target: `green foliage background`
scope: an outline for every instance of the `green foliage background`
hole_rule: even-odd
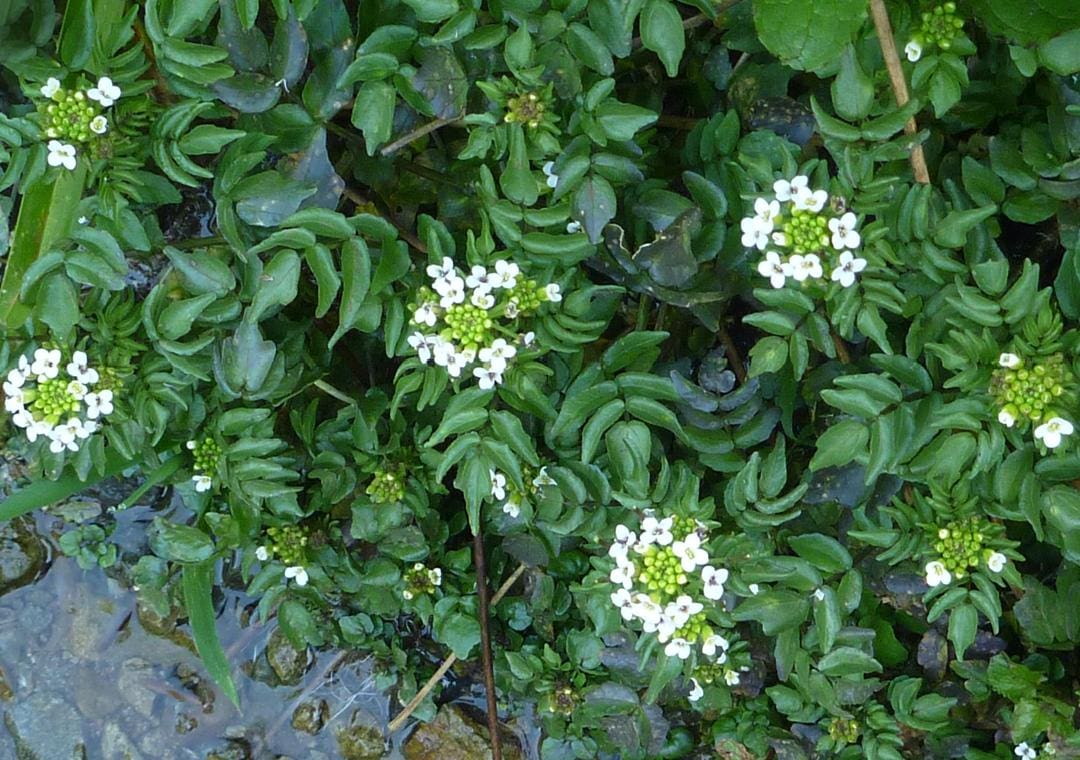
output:
[[[385,683],[407,702],[431,669],[420,648],[472,658],[479,640],[468,526],[484,525],[493,585],[523,562],[526,576],[494,610],[496,680],[511,713],[540,696],[543,758],[650,757],[1009,757],[1021,741],[1067,758],[1080,754],[1075,712],[1080,546],[1080,449],[1073,440],[1048,451],[1026,429],[1001,426],[990,390],[999,354],[1022,346],[1032,358],[1061,354],[1075,386],[1080,304],[1080,6],[1070,0],[959,2],[963,32],[904,66],[914,101],[898,110],[864,0],[692,2],[665,0],[149,0],[0,0],[0,315],[7,326],[0,364],[9,369],[39,345],[80,348],[123,380],[115,417],[77,453],[55,454],[8,426],[10,448],[28,458],[39,481],[0,507],[5,518],[68,495],[83,483],[127,470],[176,487],[185,508],[158,517],[135,575],[142,603],[163,611],[185,605],[207,666],[235,698],[208,602],[215,577],[238,578],[295,644],[350,646],[377,656]],[[711,684],[700,701],[686,701],[694,668],[624,625],[610,599],[608,550],[616,524],[636,525],[647,509],[704,522],[713,563],[731,569],[727,595],[708,612],[745,668],[737,685]],[[512,259],[541,283],[558,282],[566,298],[535,321],[536,347],[491,391],[419,363],[405,340],[425,266],[446,257],[465,266]],[[756,271],[760,254],[741,245],[739,222],[776,180],[803,174],[859,215],[867,269],[853,288],[771,289]],[[107,75],[123,89],[109,134],[69,172],[51,167],[35,103],[48,76],[83,87]],[[928,589],[922,576],[940,526],[971,517],[1008,557],[1007,569]],[[285,582],[282,563],[255,560],[270,531],[296,527],[306,536],[307,586]],[[557,480],[510,517],[490,495],[489,469],[498,469],[520,493],[541,465]],[[186,441],[209,436],[223,447],[212,491],[195,491]],[[899,48],[920,29],[924,5],[888,2]],[[437,591],[405,600],[406,574],[417,561],[444,571]],[[400,466],[408,476],[400,498],[376,504],[369,483]],[[908,158],[915,142],[926,152],[932,183],[914,183]],[[209,224],[192,226],[184,210],[203,205]]]

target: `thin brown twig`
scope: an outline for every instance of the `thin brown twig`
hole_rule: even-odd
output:
[[[718,333],[722,343],[723,343],[727,357],[740,384],[744,384],[747,380],[747,373],[742,359],[732,337],[724,325],[720,324]]]
[[[405,706],[402,711],[388,724],[388,732],[392,734],[398,731],[429,694],[441,681],[444,676],[457,661],[457,656],[451,653],[410,701]],[[490,600],[490,605],[494,606],[505,596],[525,571],[527,565],[521,564],[503,583]]]
[[[906,82],[895,43],[889,15],[883,0],[870,0],[870,9],[897,105],[902,109],[910,100]],[[928,184],[930,179],[923,149],[921,143],[915,143],[912,147],[910,158],[915,180],[922,184]],[[913,115],[905,125],[904,130],[907,135],[914,135],[919,131],[916,119]]]
[[[492,760],[502,760],[502,754],[498,723],[498,718],[490,633],[488,588],[486,574],[486,561],[481,527],[477,526],[474,535],[473,544],[474,566],[476,582],[481,634],[481,660],[485,684],[487,712],[487,719]]]
[[[456,116],[454,117],[440,118],[419,127],[407,133],[393,142],[388,144],[380,149],[380,154],[384,157],[389,156],[413,142],[443,127],[457,123],[464,117],[462,116]]]
[[[839,335],[834,332],[832,335],[832,339],[837,353],[837,357],[842,364],[851,364],[851,357],[846,345]]]
[[[427,249],[423,242],[410,230],[399,222],[390,213],[380,213],[379,215],[386,219],[397,229],[400,236],[412,247],[416,250],[425,255],[427,254]],[[351,188],[347,186],[342,193],[355,204],[359,206],[365,206],[369,205],[370,201]]]

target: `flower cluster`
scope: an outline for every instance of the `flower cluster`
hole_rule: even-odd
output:
[[[419,595],[431,594],[442,584],[442,570],[438,568],[427,568],[423,563],[417,562],[404,574],[405,588],[402,593],[403,598],[408,601]]]
[[[773,288],[782,288],[789,278],[799,283],[823,279],[828,271],[831,279],[846,288],[855,284],[857,274],[867,267],[866,259],[856,257],[854,252],[862,244],[855,213],[835,211],[825,190],[810,190],[808,177],[799,175],[791,180],[779,180],[774,183],[774,200],[759,196],[754,203],[754,215],[741,220],[742,244],[765,252],[765,258],[758,264],[758,273],[769,279]]]
[[[310,578],[305,568],[306,556],[306,549],[309,539],[305,531],[297,525],[272,526],[267,529],[268,543],[256,548],[256,558],[264,562],[274,557],[278,557],[285,566],[284,577],[295,581],[298,586],[305,586]]]
[[[113,390],[103,387],[101,373],[89,366],[86,352],[76,350],[62,373],[63,357],[60,349],[39,348],[35,351],[32,362],[24,356],[19,359],[18,366],[9,372],[3,386],[6,410],[12,414],[13,423],[24,430],[28,441],[33,442],[40,437],[50,440],[49,448],[54,453],[79,450],[81,441],[88,439],[98,428],[101,420],[113,412]]]
[[[1058,447],[1064,438],[1074,432],[1072,423],[1060,416],[1056,409],[1075,379],[1062,354],[1057,353],[1044,357],[1038,362],[1026,361],[1015,353],[1002,353],[991,379],[990,392],[999,408],[998,421],[1010,428],[1019,422],[1036,424],[1033,436],[1050,449]]]
[[[838,745],[853,744],[857,741],[861,731],[859,722],[853,719],[847,719],[839,717],[834,717],[828,723],[828,735],[831,740]]]
[[[1014,747],[1014,755],[1021,760],[1037,760],[1035,758],[1051,756],[1056,754],[1052,745],[1048,744],[1044,745],[1040,750],[1031,746],[1026,742],[1022,742]]]
[[[101,77],[95,86],[84,90],[66,90],[57,78],[49,78],[39,92],[50,102],[39,105],[39,112],[43,118],[45,135],[49,138],[47,162],[51,166],[74,170],[77,162],[77,144],[88,144],[93,138],[106,134],[109,124],[101,109],[112,106],[122,93],[109,77]]]
[[[640,621],[645,632],[656,634],[667,655],[687,659],[697,645],[704,657],[721,664],[725,663],[730,645],[727,639],[711,630],[702,599],[713,601],[721,599],[729,575],[727,570],[709,565],[709,555],[704,546],[707,533],[704,526],[690,519],[668,517],[659,519],[650,514],[642,521],[639,534],[624,525],[618,525],[608,555],[616,562],[608,578],[618,587],[611,595],[611,602],[619,608],[625,622]]]
[[[186,448],[193,452],[194,463],[193,468],[195,473],[192,477],[196,492],[206,492],[213,486],[213,479],[217,472],[219,459],[222,453],[221,447],[212,437],[205,437],[202,441],[190,440],[186,442]]]
[[[967,518],[952,521],[937,530],[932,539],[932,547],[938,558],[927,563],[925,567],[926,583],[932,587],[950,584],[953,579],[961,580],[972,570],[984,563],[989,572],[998,573],[1003,571],[1008,558],[1002,553],[986,546],[995,531],[993,524],[984,518],[972,516]]]
[[[385,466],[376,471],[372,480],[365,489],[365,493],[370,496],[373,503],[380,504],[386,504],[400,501],[405,496],[406,474],[405,464],[401,463],[393,463]]]
[[[530,91],[507,99],[504,121],[508,123],[520,123],[531,128],[537,128],[544,120],[548,105],[547,100],[542,93]]]
[[[955,38],[960,34],[965,21],[956,15],[957,5],[950,0],[922,13],[920,27],[905,47],[905,53],[909,61],[916,62],[920,59],[925,48],[936,46],[942,50],[949,50]]]
[[[496,502],[503,501],[502,509],[506,514],[515,519],[519,516],[522,502],[527,497],[541,494],[545,486],[557,485],[557,481],[548,474],[546,466],[541,466],[535,475],[527,468],[523,468],[523,473],[526,484],[526,493],[518,492],[508,480],[506,475],[494,469],[489,470],[492,497]]]
[[[409,345],[416,350],[420,361],[443,367],[456,379],[475,362],[472,372],[482,389],[489,389],[503,382],[503,374],[521,346],[527,346],[533,342],[533,333],[518,331],[518,320],[533,314],[546,302],[556,303],[562,300],[560,286],[554,283],[543,286],[523,276],[517,264],[503,260],[496,261],[491,269],[475,264],[465,276],[458,271],[452,259],[445,257],[441,264],[428,265],[427,274],[432,280],[431,287],[421,287],[416,304],[411,305],[413,323],[421,329],[408,338]]]

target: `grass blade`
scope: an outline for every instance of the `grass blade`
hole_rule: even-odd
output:
[[[239,710],[239,697],[231,675],[229,666],[218,636],[212,600],[213,576],[214,563],[210,562],[184,565],[182,569],[182,585],[187,612],[197,650],[209,674],[230,700]]]
[[[106,457],[106,465],[103,473],[91,472],[85,481],[79,480],[75,474],[71,473],[66,474],[56,481],[39,480],[14,493],[0,504],[0,521],[8,521],[39,508],[61,501],[100,481],[118,474],[131,464],[111,451]]]

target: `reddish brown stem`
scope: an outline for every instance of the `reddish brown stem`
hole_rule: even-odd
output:
[[[478,526],[474,535],[473,549],[481,634],[481,659],[484,676],[487,706],[487,720],[493,760],[502,760],[502,756],[498,725],[498,717],[492,655],[489,622],[489,604],[482,529]]]

